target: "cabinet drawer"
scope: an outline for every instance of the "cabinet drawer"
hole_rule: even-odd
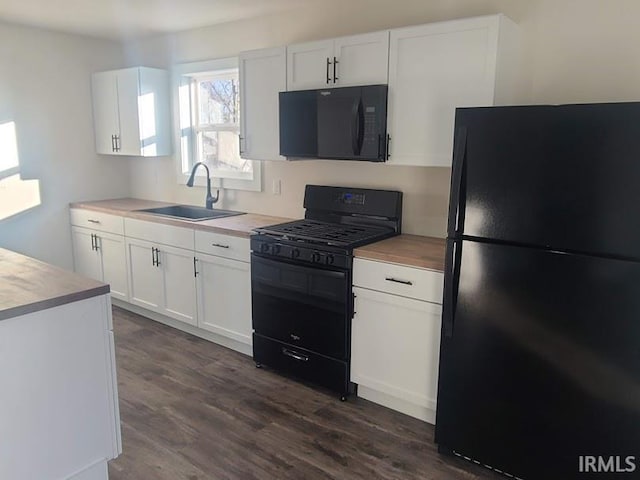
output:
[[[89,210],[73,208],[70,211],[70,220],[72,225],[82,227],[90,228],[94,230],[123,235],[124,233],[124,218],[120,216]]]
[[[232,259],[248,262],[250,261],[250,246],[248,238],[244,238],[204,231],[195,230],[195,250],[199,252],[222,257]]]
[[[189,228],[178,227],[159,223],[145,221],[129,218],[125,218],[124,226],[127,237],[136,238],[149,241],[158,244],[162,244],[190,250],[194,250],[194,231]]]
[[[354,261],[353,282],[355,286],[379,291],[439,304],[442,304],[444,273],[434,271],[375,261],[356,258]]]

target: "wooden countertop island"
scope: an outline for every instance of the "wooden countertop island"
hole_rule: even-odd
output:
[[[2,381],[2,408],[0,412],[0,479],[53,479],[108,480],[107,461],[122,453],[109,286],[5,249],[0,249],[0,377]]]
[[[0,248],[0,320],[14,317],[109,293],[109,286],[102,283],[8,250]]]

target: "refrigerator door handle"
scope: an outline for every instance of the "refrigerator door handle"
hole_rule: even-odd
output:
[[[462,193],[462,180],[466,158],[467,131],[466,127],[459,127],[455,133],[453,155],[453,167],[451,183],[451,199],[449,215],[448,235],[452,236],[458,233],[461,227],[462,222],[460,204],[462,203],[461,199]]]
[[[443,302],[443,336],[450,339],[453,335],[455,315],[455,309],[457,301],[461,251],[461,241],[457,240],[452,240],[450,248],[447,248],[447,257],[445,261],[445,286]]]

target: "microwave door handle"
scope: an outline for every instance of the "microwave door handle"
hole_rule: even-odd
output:
[[[352,150],[354,155],[356,156],[360,155],[362,146],[363,138],[363,132],[362,130],[364,121],[362,121],[363,113],[362,103],[359,98],[358,101],[354,103],[352,110],[352,123],[351,130]]]
[[[363,104],[361,99],[358,105],[358,127],[359,125],[358,132],[358,154],[361,154],[364,140],[365,121],[364,114],[364,109]]]

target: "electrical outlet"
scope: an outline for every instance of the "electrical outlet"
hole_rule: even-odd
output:
[[[279,179],[274,179],[272,185],[272,191],[273,195],[280,195],[281,193],[281,180]]]

